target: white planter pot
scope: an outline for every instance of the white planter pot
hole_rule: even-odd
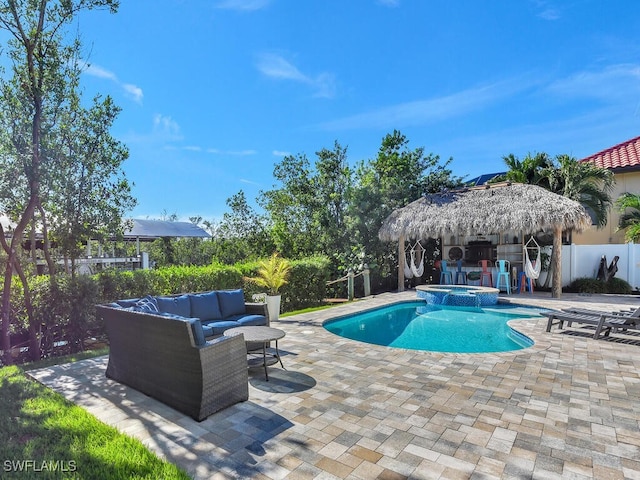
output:
[[[266,300],[269,317],[270,321],[278,320],[279,316],[281,301],[281,295],[277,295],[273,296],[271,295],[267,295]]]

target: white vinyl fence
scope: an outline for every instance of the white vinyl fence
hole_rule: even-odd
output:
[[[596,278],[602,256],[605,254],[608,267],[616,255],[620,257],[617,263],[618,271],[614,277],[625,280],[636,290],[640,289],[640,244],[626,244],[586,245],[565,245],[562,249],[562,285],[566,286],[576,279],[585,277]]]

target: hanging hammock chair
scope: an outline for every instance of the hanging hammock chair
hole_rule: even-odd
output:
[[[406,258],[405,257],[404,268],[404,276],[406,279],[410,279],[413,278],[413,273],[409,265],[408,259]]]
[[[405,252],[404,271],[404,275],[405,279],[409,279],[413,278],[413,273],[410,264],[410,260],[413,256],[413,249],[414,248],[409,245],[411,247],[409,252]]]
[[[422,277],[424,270],[424,254],[425,250],[422,246],[418,240],[415,245],[411,249],[410,253],[411,257],[411,263],[410,268],[413,276],[418,277]],[[416,254],[419,256],[418,264],[416,267]]]
[[[539,245],[532,236],[525,245],[524,250],[525,261],[524,266],[524,270],[527,277],[534,280],[539,278],[541,271],[542,262],[541,261],[541,249]],[[535,261],[532,265],[532,263],[529,256],[528,249],[537,249],[537,256]],[[530,245],[531,242],[534,245]]]

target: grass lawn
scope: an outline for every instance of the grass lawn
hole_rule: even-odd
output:
[[[140,442],[120,433],[114,428],[104,424],[81,408],[76,406],[58,394],[26,376],[23,369],[13,366],[0,368],[0,461],[0,478],[75,479],[189,479],[188,474],[176,466],[160,459]],[[63,363],[74,359],[57,359],[57,363]],[[37,368],[45,365],[39,362],[30,367]]]

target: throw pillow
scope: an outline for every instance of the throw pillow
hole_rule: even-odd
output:
[[[242,289],[218,291],[217,292],[221,313],[223,318],[226,318],[232,315],[244,314],[246,310],[245,307],[244,294]]]
[[[142,298],[136,302],[134,306],[135,310],[143,312],[155,313],[159,312],[157,303],[155,298],[149,295],[143,298]]]

